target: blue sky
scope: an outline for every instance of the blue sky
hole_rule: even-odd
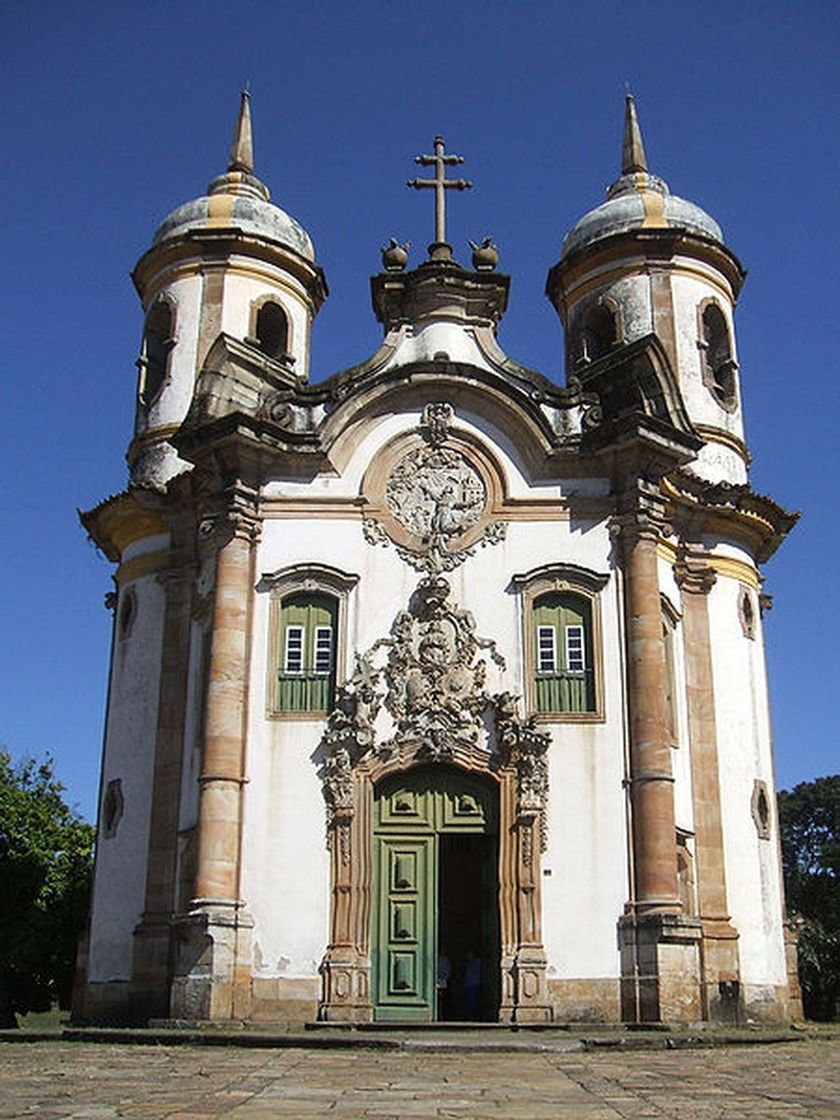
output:
[[[840,5],[814,0],[806,4],[465,2],[429,3],[66,3],[6,1],[0,19],[6,59],[2,76],[3,234],[0,437],[4,542],[0,555],[0,741],[14,756],[51,752],[73,803],[89,818],[95,813],[110,624],[102,599],[110,586],[110,567],[85,539],[74,510],[89,507],[125,485],[124,453],[130,437],[141,315],[128,274],[162,216],[224,170],[240,89],[247,80],[252,92],[257,173],[312,236],[332,292],[313,332],[313,377],[353,364],[375,349],[381,334],[370,308],[368,276],[379,268],[379,247],[392,233],[413,243],[415,264],[432,238],[431,201],[404,186],[437,131],[466,159],[462,172],[476,188],[449,201],[449,239],[467,263],[466,239],[493,235],[513,288],[499,339],[511,356],[562,380],[562,332],[542,289],[566,231],[618,174],[624,85],[635,92],[651,169],[714,215],[749,272],[736,321],[753,486],[803,514],[800,526],[765,570],[775,607],[766,620],[779,786],[838,771],[840,659],[836,613],[838,387],[834,334],[838,320],[837,108],[840,96]]]

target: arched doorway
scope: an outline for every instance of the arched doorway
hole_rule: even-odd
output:
[[[371,990],[374,1018],[379,1021],[498,1020],[500,995],[499,844],[499,803],[497,783],[489,777],[441,764],[419,767],[382,778],[375,788],[373,810],[373,899],[371,929]]]

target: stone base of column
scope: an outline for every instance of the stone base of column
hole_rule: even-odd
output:
[[[499,1021],[505,1023],[511,1023],[515,1021],[516,1002],[516,982],[514,968],[515,954],[504,952],[501,957],[500,965],[501,985],[499,1016]]]
[[[552,1010],[547,981],[547,959],[542,946],[520,948],[517,952],[512,968],[515,996],[512,1020],[517,1023],[533,1023],[550,1022],[552,1018]]]
[[[240,901],[205,903],[198,899],[190,911],[174,918],[175,943],[175,966],[170,999],[170,1015],[172,1019],[207,1021],[248,1020],[251,1013],[251,933],[253,922]]]
[[[670,913],[651,913],[639,915],[623,915],[619,920],[622,977],[621,988],[622,1021],[632,1023],[687,1023],[700,1021],[703,1017],[700,960],[701,925],[698,919]]]
[[[369,1022],[373,1020],[373,1009],[370,999],[370,963],[368,959],[360,956],[351,947],[331,947],[327,951],[321,966],[323,981],[323,1001],[319,1005],[318,1020],[332,1022]]]
[[[716,918],[702,918],[701,923],[702,934],[701,947],[701,970],[704,1018],[717,1023],[736,1024],[743,1020],[743,994],[741,988],[738,949],[738,933],[728,917]]]
[[[130,989],[130,1017],[133,1022],[145,1022],[153,1018],[164,1018],[169,1014],[170,982],[172,963],[172,928],[169,915],[145,914],[134,931],[132,979]]]

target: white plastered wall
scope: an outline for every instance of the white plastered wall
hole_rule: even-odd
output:
[[[625,770],[624,686],[619,617],[621,612],[619,583],[614,571],[600,596],[603,645],[602,657],[605,722],[589,723],[546,723],[551,735],[548,824],[549,844],[543,859],[543,933],[550,978],[617,978],[620,969],[615,926],[629,896],[626,801],[623,785]],[[589,541],[577,540],[570,533],[561,543],[560,556],[604,574],[609,571],[609,539],[603,523],[588,532]]]
[[[259,268],[246,258],[233,257],[225,275],[222,312],[222,332],[242,340],[252,334],[251,309],[254,301],[270,296],[282,306],[289,320],[289,338],[290,352],[295,358],[294,370],[296,374],[306,376],[309,368],[309,311],[305,293],[299,282],[289,275],[260,262]]]
[[[719,764],[727,882],[732,920],[740,935],[739,947],[742,981],[749,988],[786,984],[775,802],[765,661],[756,590],[751,590],[756,620],[755,639],[746,637],[741,626],[738,603],[742,585],[737,579],[720,575],[709,597]],[[751,804],[756,780],[766,781],[771,812],[770,839],[761,839],[752,814]]]
[[[169,355],[168,375],[161,390],[149,407],[147,417],[141,407],[138,411],[138,434],[168,425],[180,424],[185,417],[192,399],[196,375],[197,351],[203,288],[203,277],[197,271],[177,277],[160,288],[174,306],[175,343]]]
[[[256,970],[262,976],[314,977],[327,942],[329,915],[329,861],[325,843],[325,811],[317,765],[323,721],[267,717],[270,593],[255,593],[245,821],[243,895],[253,916]],[[615,924],[627,896],[621,665],[615,576],[602,593],[603,679],[607,716],[605,723],[551,725],[549,839],[544,882],[544,932],[552,976],[580,977],[618,976]],[[495,641],[507,664],[500,672],[487,655],[487,690],[524,693],[521,604],[510,578],[544,564],[569,562],[609,575],[611,544],[605,524],[587,525],[547,519],[510,522],[505,541],[481,549],[448,576],[452,602],[473,612],[478,634]],[[399,559],[394,547],[371,546],[364,539],[360,519],[308,517],[268,517],[260,539],[257,579],[300,563],[324,563],[359,578],[348,600],[346,674],[352,667],[352,651],[365,651],[389,632],[397,612],[405,609],[421,575]],[[322,477],[304,485],[306,497],[346,497],[358,494],[365,472],[380,450],[398,431],[414,432],[420,413],[383,416],[360,440],[340,477]],[[456,415],[453,431],[466,428],[480,435],[501,465],[511,494],[524,498],[529,485],[505,437],[474,416]],[[273,497],[302,497],[300,484],[280,479],[268,488]],[[530,494],[561,499],[563,483]]]
[[[116,634],[113,650],[102,783],[102,795],[112,779],[120,779],[124,803],[123,813],[113,837],[106,838],[100,828],[97,846],[88,977],[91,982],[131,979],[132,935],[144,907],[151,798],[153,782],[165,601],[164,590],[152,574],[121,588],[117,619],[123,598],[132,591],[136,604],[132,626],[127,637]]]
[[[737,393],[738,406],[732,411],[723,408],[713,393],[703,381],[698,310],[703,301],[714,299],[723,314],[728,327],[733,359],[737,359],[732,303],[728,287],[715,269],[706,269],[706,276],[696,274],[701,267],[698,262],[677,260],[672,276],[672,286],[679,383],[688,413],[693,423],[716,429],[742,442],[744,434],[739,387]],[[700,453],[692,469],[712,481],[740,483],[747,481],[747,468],[743,458],[733,449],[710,439]]]

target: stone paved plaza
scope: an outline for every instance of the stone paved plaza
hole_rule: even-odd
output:
[[[602,1120],[654,1118],[680,1120],[772,1120],[777,1117],[840,1120],[840,1041],[808,1041],[789,1044],[654,1052],[564,1052],[550,1049],[515,1053],[289,1049],[281,1050],[178,1046],[139,1046],[44,1042],[0,1045],[0,1119],[36,1117],[40,1120],[109,1120],[120,1117],[136,1120],[268,1120],[272,1118],[438,1118],[492,1118]]]

